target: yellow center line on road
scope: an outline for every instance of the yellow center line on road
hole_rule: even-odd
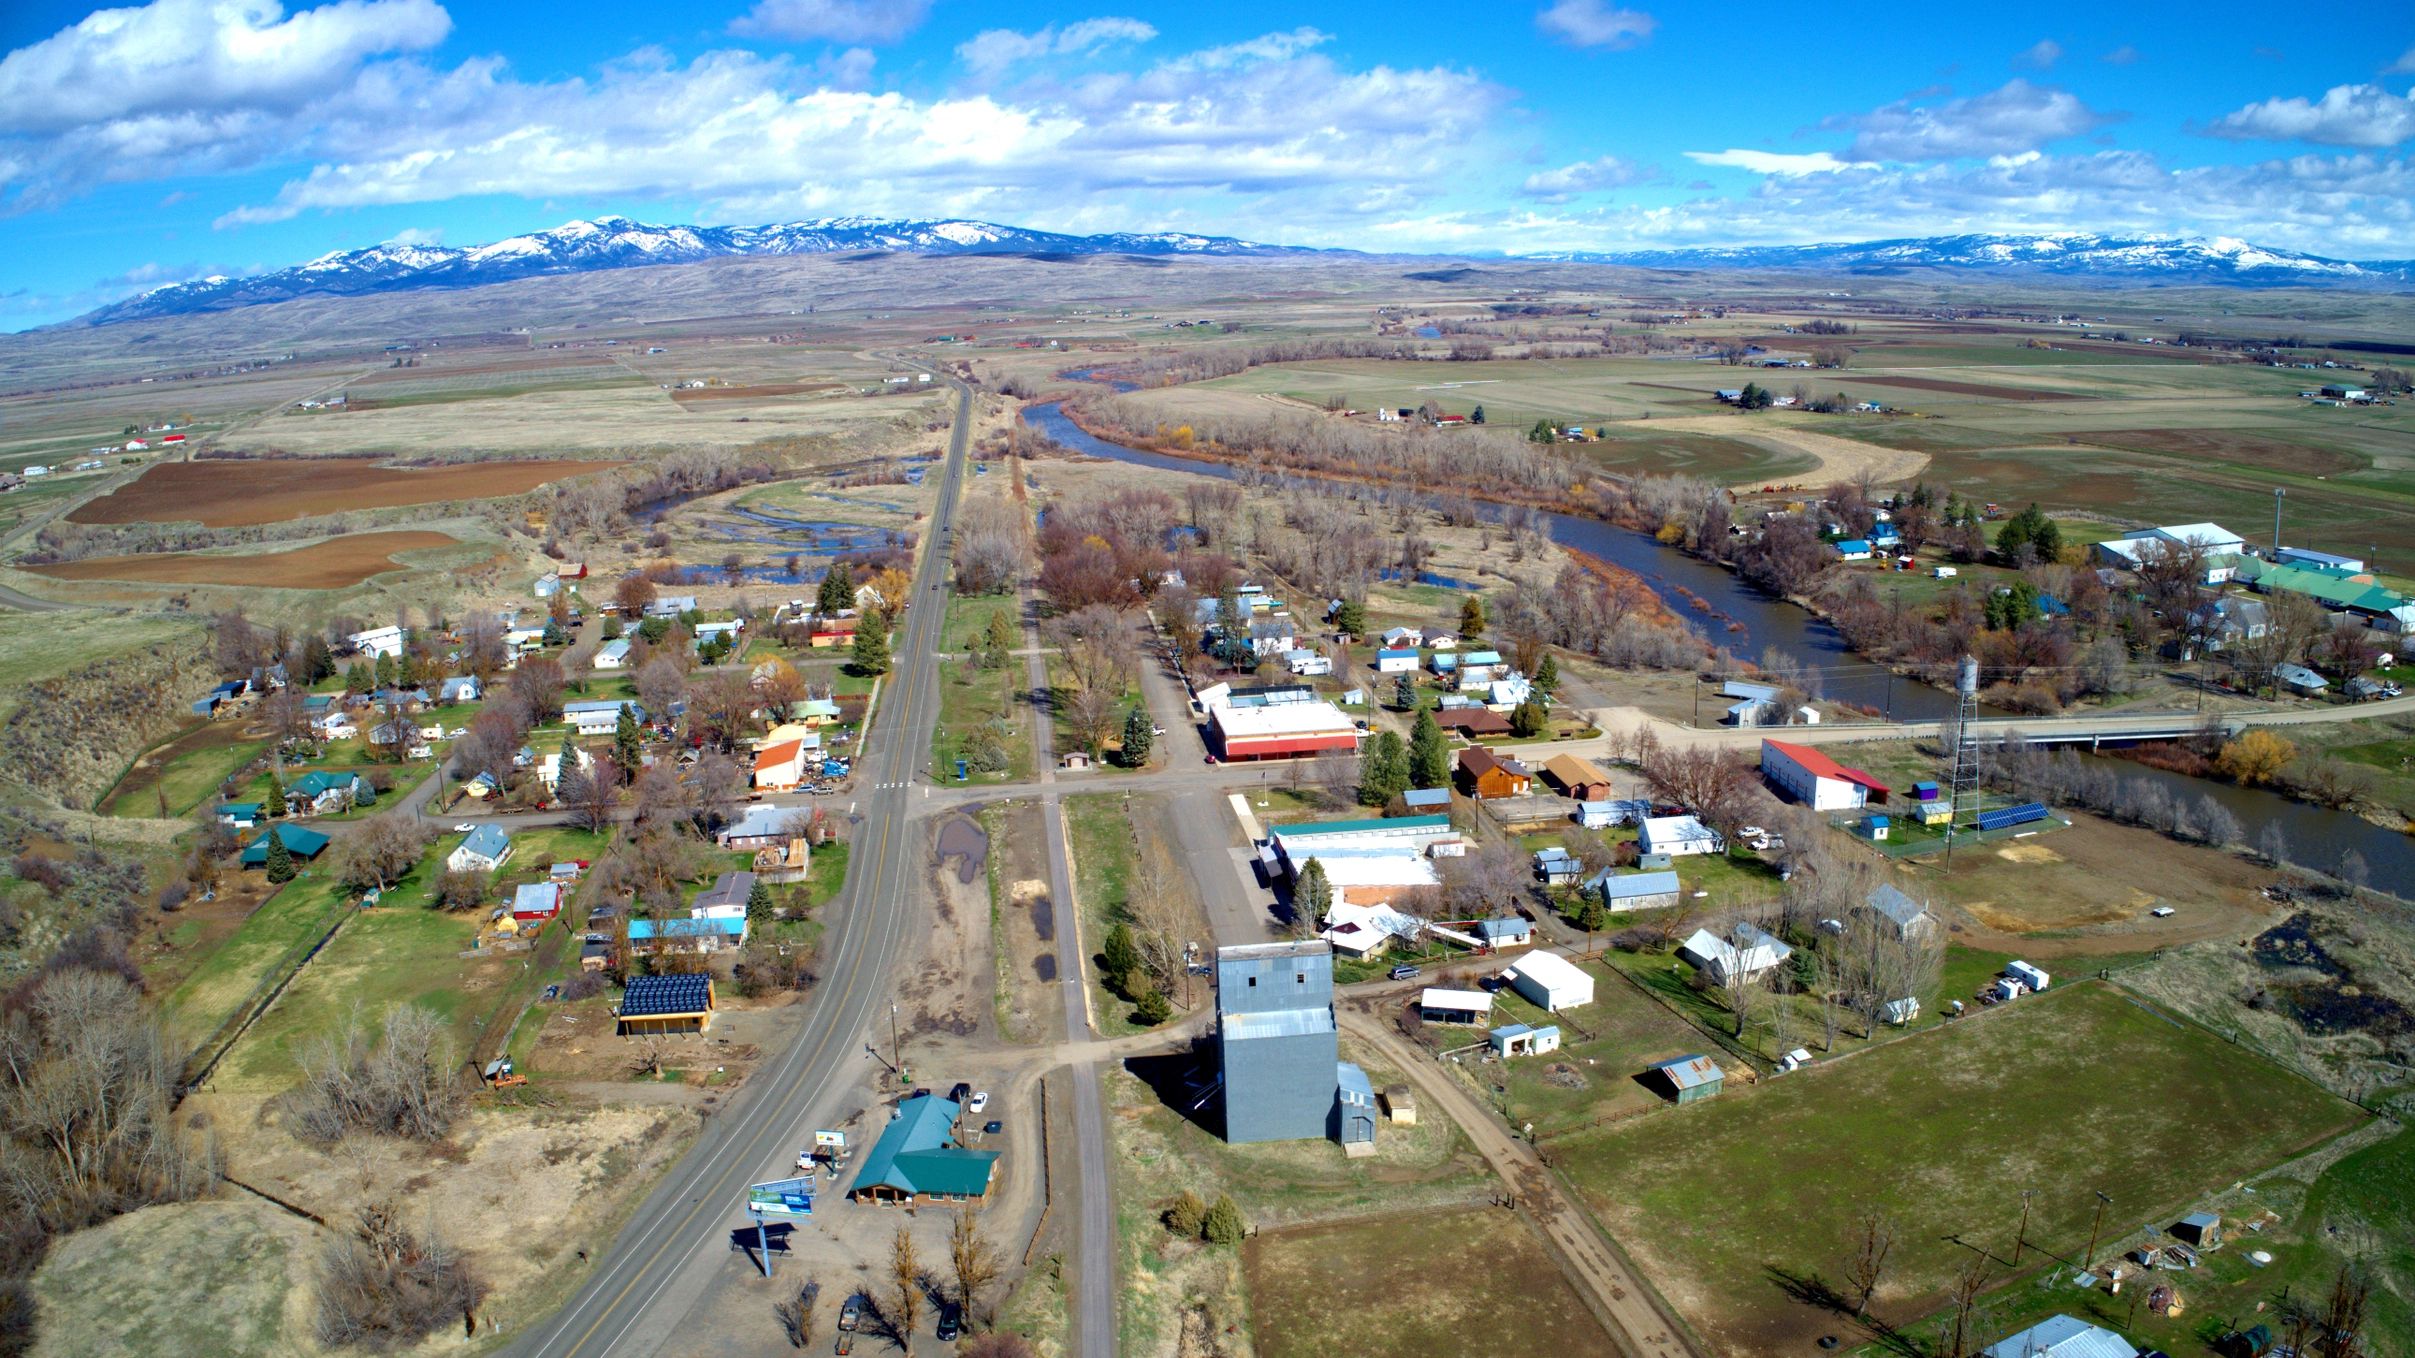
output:
[[[683,1238],[707,1205],[730,1191],[731,1181],[758,1160],[763,1143],[778,1123],[769,1119],[745,1144],[742,1154],[717,1176],[709,1192],[701,1193],[590,1323],[564,1352],[574,1356],[584,1349],[674,1243]],[[864,1010],[853,1022],[834,1025],[825,1031],[802,1063],[788,1061],[780,1078],[787,1079],[816,1065],[843,1031],[850,1038],[871,1020],[869,996],[853,996],[868,949],[858,949],[850,959],[837,1004]],[[892,834],[904,811],[900,797],[893,792],[888,809],[881,814],[879,848],[872,864],[868,895],[860,892],[852,902],[856,907],[875,906],[885,894]],[[912,724],[912,716],[926,686],[927,672],[936,666],[912,662],[903,679],[902,724]],[[913,648],[918,662],[935,647],[928,622],[920,619],[908,629],[923,635]],[[904,912],[888,910],[878,926],[887,942],[894,942]],[[895,781],[903,746],[888,750],[888,781]],[[939,538],[927,543],[926,570],[938,570]],[[968,401],[960,409],[958,442],[963,442],[963,414],[970,410]],[[613,1336],[612,1344],[625,1336],[632,1320]],[[952,487],[955,470],[952,466],[942,486]],[[895,731],[898,735],[911,736],[913,732]],[[669,1285],[666,1277],[658,1287]]]

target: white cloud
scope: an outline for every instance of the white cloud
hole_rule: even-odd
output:
[[[1825,151],[1810,153],[1779,153],[1745,149],[1730,149],[1717,152],[1688,151],[1684,153],[1688,159],[1703,165],[1743,169],[1757,174],[1786,177],[1833,173],[1846,170],[1872,168],[1867,165],[1846,162]]]
[[[2015,155],[2063,138],[2087,133],[2111,121],[2066,91],[2016,78],[1991,93],[1930,106],[1900,100],[1866,114],[1827,120],[1823,126],[1833,130],[1852,130],[1857,134],[1847,154],[1858,160],[1914,161]]]
[[[1207,204],[1284,194],[1287,225],[1351,219],[1350,199],[1401,177],[1441,177],[1484,153],[1492,114],[1508,96],[1473,73],[1443,68],[1350,70],[1313,51],[1295,34],[1243,52],[1218,52],[1212,70],[1180,58],[1132,71],[1096,71],[1064,84],[933,98],[798,85],[794,63],[737,52],[710,53],[682,67],[656,57],[616,62],[593,79],[521,84],[493,66],[435,75],[376,103],[377,118],[325,117],[309,175],[285,183],[274,199],[226,214],[223,225],[279,220],[310,210],[442,200],[467,195],[658,196],[703,206],[708,221],[848,213],[979,214],[1054,226],[1093,210],[1124,224],[1177,220]]]
[[[1570,45],[1618,50],[1633,47],[1648,39],[1656,28],[1656,21],[1649,13],[1610,5],[1601,0],[1557,0],[1535,17],[1537,26],[1551,36]]]
[[[894,42],[920,26],[927,14],[931,0],[758,0],[751,10],[730,24],[732,33],[795,42],[823,41],[854,44],[876,44]]]
[[[1110,45],[1146,42],[1158,36],[1155,27],[1141,20],[1124,17],[1104,17],[1074,22],[1061,28],[1051,25],[1029,34],[1006,29],[985,30],[956,48],[957,57],[979,77],[993,77],[1013,65],[1046,58],[1084,55]]]
[[[2105,53],[2101,59],[2105,63],[2118,66],[2128,66],[2136,64],[2140,58],[2140,52],[2134,45],[2125,43]]]
[[[287,16],[276,0],[159,0],[145,8],[100,10],[71,27],[0,58],[0,128],[17,137],[102,129],[127,140],[168,138],[217,116],[240,116],[255,110],[294,108],[347,81],[374,55],[428,49],[450,32],[450,18],[434,0],[347,0]]]
[[[2042,71],[2049,69],[2059,61],[2065,52],[2062,46],[2051,39],[2043,39],[2013,57],[2012,64],[2017,67]]]
[[[2415,138],[2415,91],[2395,96],[2378,84],[2335,85],[2318,102],[2300,98],[2275,98],[2248,105],[2213,122],[2205,129],[2210,135],[2231,139],[2299,140],[2325,145],[2381,149]]]
[[[1616,156],[1606,155],[1597,159],[1579,162],[1528,176],[1520,189],[1524,194],[1550,202],[1566,202],[1577,195],[1657,180],[1661,176],[1658,168],[1640,166]]]
[[[2385,73],[2396,74],[2415,73],[2415,46],[2410,46],[2394,63],[2387,68]]]
[[[1333,36],[1307,25],[1289,31],[1270,33],[1236,43],[1202,50],[1175,58],[1162,64],[1160,69],[1170,71],[1194,71],[1219,70],[1261,62],[1285,60],[1330,42]]]
[[[442,228],[425,228],[411,227],[395,232],[386,243],[400,245],[434,246],[442,243],[445,234]]]

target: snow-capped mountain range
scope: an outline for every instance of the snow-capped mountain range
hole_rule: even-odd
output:
[[[2245,286],[2388,286],[2415,282],[2415,261],[2354,262],[2261,246],[2233,238],[2143,236],[2124,237],[2087,233],[2033,235],[1981,234],[1793,246],[1712,247],[1603,253],[1573,252],[1521,257],[1665,269],[1789,270],[1878,275],[1924,270],[1953,270],[2117,283],[2151,282]]]
[[[845,217],[763,226],[653,225],[618,216],[606,216],[477,246],[459,248],[397,243],[331,253],[302,265],[244,277],[215,276],[156,288],[86,314],[81,323],[94,324],[218,311],[312,296],[356,296],[409,290],[466,288],[530,277],[600,271],[732,257],[888,252],[920,254],[1189,255],[1237,256],[1317,253],[1304,249],[1177,232],[1069,235],[967,220],[909,220]]]
[[[343,297],[426,289],[460,289],[519,279],[734,257],[850,253],[1219,256],[1347,254],[1176,232],[1069,235],[967,220],[909,220],[848,217],[761,226],[656,225],[610,215],[473,247],[390,244],[328,254],[303,265],[244,277],[215,276],[153,289],[86,314],[86,325],[223,311],[306,297]],[[2060,233],[2041,235],[1965,235],[1852,243],[1526,254],[1506,257],[1512,262],[1562,262],[1679,270],[1785,270],[1854,275],[1888,275],[1935,270],[2127,284],[2141,283],[2402,288],[2415,283],[2415,261],[2354,262],[2259,246],[2229,238],[2131,237]]]

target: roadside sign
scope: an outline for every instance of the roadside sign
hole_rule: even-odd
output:
[[[818,1130],[814,1133],[814,1145],[818,1148],[824,1148],[843,1151],[848,1143],[844,1131]]]
[[[770,1215],[789,1216],[812,1216],[815,1180],[809,1176],[751,1185],[748,1191],[747,1210],[759,1217]]]

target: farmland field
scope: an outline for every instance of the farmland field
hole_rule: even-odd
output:
[[[2085,983],[1869,1052],[1557,1145],[1555,1159],[1614,1235],[1626,1242],[1666,1295],[1725,1351],[1769,1352],[1804,1344],[1836,1318],[1792,1299],[1790,1280],[1840,1277],[1854,1224],[1867,1209],[1888,1213],[1915,1250],[1898,1258],[1874,1305],[1889,1323],[1905,1324],[1935,1309],[1963,1251],[1930,1244],[1958,1236],[2009,1261],[2022,1188],[2037,1190],[2027,1233],[2033,1249],[2074,1258],[2084,1247],[2099,1186],[2118,1193],[2125,1223],[2150,1221],[2364,1122],[2359,1110],[2247,1052],[2147,1008],[2109,985]]]
[[[30,572],[67,580],[107,580],[184,584],[216,584],[320,590],[348,587],[385,571],[405,568],[398,553],[455,545],[457,540],[443,533],[420,531],[390,531],[347,535],[288,551],[242,554],[171,552],[85,559],[72,562],[26,567]]]
[[[1486,1351],[1571,1355],[1607,1351],[1605,1335],[1523,1218],[1495,1211],[1469,1210],[1451,1213],[1378,1218],[1259,1234],[1243,1247],[1243,1264],[1259,1353],[1265,1358],[1312,1358],[1343,1353],[1373,1358],[1405,1358],[1469,1350],[1471,1336],[1481,1335]]]
[[[367,459],[279,459],[182,462],[157,465],[126,487],[81,506],[68,516],[73,522],[95,524],[195,521],[209,527],[249,526],[346,511],[513,496],[559,480],[623,465],[611,460],[521,460],[466,463],[421,470],[388,467]]]

